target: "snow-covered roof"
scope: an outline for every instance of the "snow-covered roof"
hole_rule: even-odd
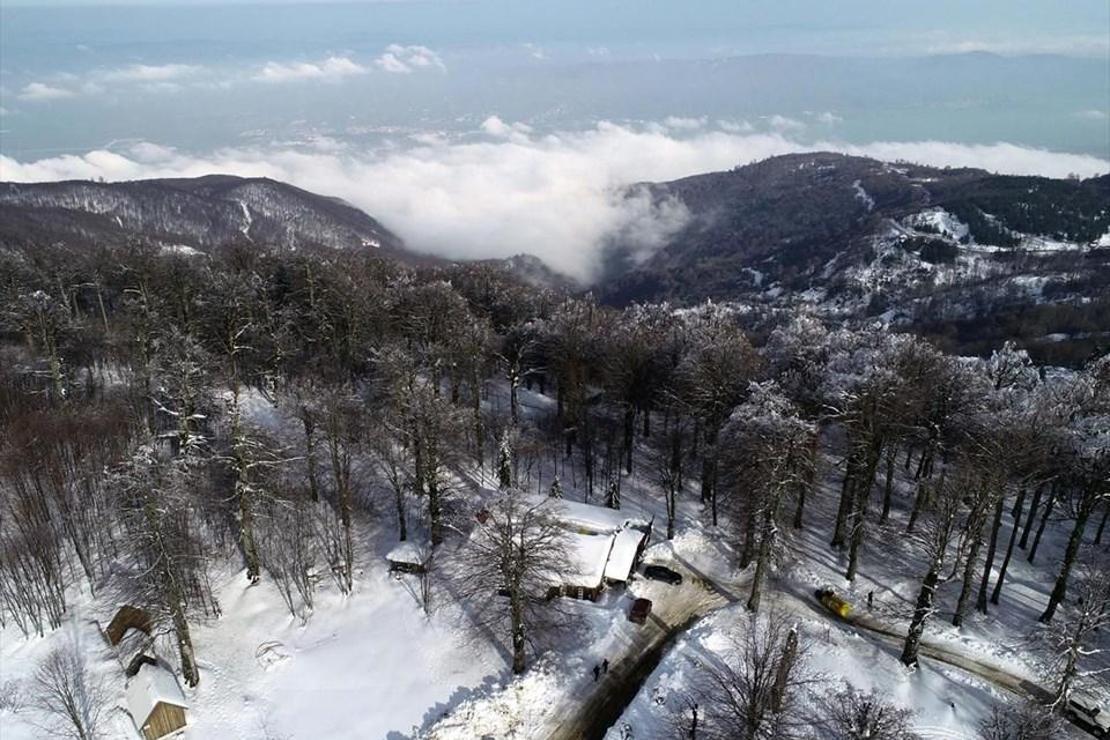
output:
[[[647,522],[639,518],[631,518],[619,510],[576,502],[565,499],[548,499],[549,512],[551,516],[562,522],[568,528],[582,532],[599,533],[612,533],[618,531],[627,524],[645,526]]]
[[[403,541],[396,546],[386,555],[386,559],[391,562],[400,563],[406,563],[418,565],[425,565],[427,561],[426,550],[416,543],[409,541]]]
[[[605,577],[609,580],[623,582],[627,581],[633,568],[636,556],[641,543],[647,534],[637,529],[627,528],[620,531],[615,538],[604,573]]]
[[[568,566],[565,571],[556,575],[557,582],[566,586],[588,588],[595,588],[601,585],[614,538],[609,534],[573,534],[568,537],[567,545],[568,555]]]
[[[185,698],[173,673],[160,665],[153,665],[148,663],[141,666],[135,676],[129,680],[126,690],[126,699],[128,710],[139,727],[143,725],[160,702],[188,708]]]

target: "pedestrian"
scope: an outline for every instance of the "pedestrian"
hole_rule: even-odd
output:
[[[608,673],[609,666],[609,662],[607,658],[603,660],[602,667],[602,672],[606,674]]]
[[[599,679],[601,670],[600,666],[595,664],[593,672],[596,683]]]
[[[871,609],[873,608],[873,603],[874,593],[873,591],[869,591],[868,596],[868,608]]]

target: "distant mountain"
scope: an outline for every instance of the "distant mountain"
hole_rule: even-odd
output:
[[[34,184],[0,183],[0,244],[71,243],[122,243],[132,241],[156,244],[168,249],[204,251],[237,243],[255,243],[286,248],[374,249],[389,257],[411,258],[400,239],[364,212],[338,199],[325,197],[270,179],[213,175],[190,179],[147,180],[115,183],[76,181]]]
[[[688,212],[684,226],[645,258],[640,246],[615,242],[609,247],[597,293],[608,303],[667,300],[681,304],[703,300],[740,301],[773,307],[804,306],[831,318],[878,318],[958,337],[957,346],[993,333],[1054,341],[1079,335],[1110,337],[1110,176],[1079,180],[994,175],[977,169],[942,169],[826,153],[811,153],[776,157],[729,171],[694,176],[667,183],[642,185],[656,201]],[[1010,322],[1016,314],[1023,327],[987,327],[988,322]]]

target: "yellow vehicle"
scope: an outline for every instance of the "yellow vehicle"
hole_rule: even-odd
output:
[[[837,595],[831,587],[824,586],[815,590],[815,596],[825,607],[838,616],[843,619],[848,618],[852,612],[852,608],[851,604],[841,597]]]

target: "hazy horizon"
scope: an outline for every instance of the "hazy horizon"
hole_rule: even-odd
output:
[[[0,2],[0,180],[110,179],[225,173],[268,176],[348,200],[379,218],[417,248],[457,256],[503,256],[531,250],[570,272],[585,270],[579,251],[589,252],[622,215],[614,205],[613,191],[630,182],[671,179],[788,152],[822,149],[937,165],[975,166],[1006,173],[1089,176],[1110,171],[1110,8],[1103,2],[1076,1],[1065,15],[1048,2],[936,3],[926,12],[910,2],[825,4],[793,0],[769,6],[710,0],[691,12],[680,4],[659,2],[510,3],[503,0],[335,3],[252,3],[20,4]]]

